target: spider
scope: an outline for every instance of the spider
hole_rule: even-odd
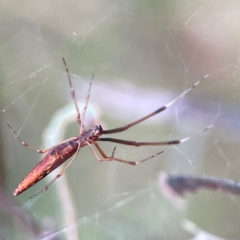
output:
[[[88,146],[98,161],[112,161],[112,160],[132,165],[137,165],[155,157],[163,152],[163,150],[153,155],[136,162],[117,158],[114,155],[116,148],[115,146],[110,157],[106,155],[98,143],[99,142],[104,141],[133,146],[148,146],[171,145],[183,143],[192,137],[187,137],[180,140],[176,140],[157,142],[140,142],[111,138],[102,138],[101,135],[122,132],[130,128],[167,109],[198,85],[202,80],[207,78],[209,76],[206,75],[189,88],[182,93],[173,100],[164,106],[161,107],[149,114],[135,121],[124,126],[108,130],[103,130],[102,126],[98,125],[88,130],[85,129],[84,120],[88,105],[92,83],[90,83],[85,102],[85,106],[81,115],[77,104],[77,100],[70,75],[69,70],[64,58],[63,61],[67,75],[71,94],[76,109],[77,117],[77,121],[80,126],[79,135],[68,139],[55,146],[43,150],[39,150],[34,148],[20,138],[9,124],[7,124],[16,138],[21,141],[22,145],[42,154],[47,153],[45,156],[33,169],[19,184],[13,193],[15,196],[20,194],[31,187],[50,173],[71,157],[73,158],[70,161],[49,184],[44,187],[40,192],[36,193],[33,197],[48,189],[52,183],[62,175],[74,160],[82,147]],[[214,125],[212,125],[197,134],[206,131]],[[97,151],[93,148],[93,144],[101,156],[99,158]],[[94,75],[92,77],[93,80]]]

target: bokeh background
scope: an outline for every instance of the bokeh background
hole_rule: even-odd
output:
[[[0,239],[184,239],[197,239],[197,233],[187,231],[183,224],[187,221],[192,222],[206,233],[225,239],[240,239],[240,200],[239,196],[205,190],[185,196],[183,208],[172,204],[159,187],[159,173],[189,174],[193,176],[210,176],[240,180],[240,120],[240,89],[239,68],[240,28],[239,1],[110,1],[104,0],[64,1],[1,1],[0,6],[0,107],[1,111],[0,178]],[[117,146],[116,157],[136,161],[163,150],[164,153],[145,163],[135,167],[115,162],[98,162],[88,147],[83,148],[65,174],[47,191],[32,200],[27,199],[40,190],[56,176],[61,168],[18,197],[14,197],[12,193],[16,186],[41,159],[42,155],[24,147],[13,135],[6,123],[10,123],[19,136],[35,148],[45,148],[78,134],[79,127],[75,120],[75,115],[62,57],[66,59],[81,110],[84,103],[92,74],[95,73],[86,122],[87,129],[99,123],[106,129],[118,127],[133,121],[166,104],[208,73],[209,75],[201,84],[168,110],[122,133],[109,136],[124,139],[142,141],[156,141],[180,139],[192,135],[215,123],[219,124],[207,132],[196,136],[181,145],[164,147],[132,147],[110,143],[99,143],[107,154],[111,155],[113,147]]]

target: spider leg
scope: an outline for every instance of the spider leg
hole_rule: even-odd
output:
[[[208,77],[208,75],[205,75],[204,77],[199,80],[193,85],[178,96],[173,100],[164,106],[163,106],[159,108],[153,112],[138,120],[124,126],[108,130],[104,130],[103,133],[104,134],[110,134],[124,131],[133,126],[155,115],[161,112],[162,112],[167,109],[181,98],[189,92],[199,84],[200,82]]]
[[[78,147],[78,148],[75,153],[74,155],[70,161],[60,172],[55,178],[40,191],[35,194],[29,198],[29,199],[33,198],[37,196],[48,189],[57,179],[63,175],[63,174],[71,164],[73,162],[77,155],[81,147],[80,148],[80,143]]]
[[[64,58],[62,58],[63,62],[64,63],[68,78],[68,81],[70,86],[70,90],[74,104],[76,109],[77,115],[77,121],[80,126],[81,126],[82,122],[81,124],[81,117],[77,102],[76,96],[72,83],[71,78],[69,72],[69,70]]]
[[[23,146],[28,147],[30,149],[35,151],[39,153],[45,153],[49,151],[52,147],[47,149],[39,150],[41,149],[36,149],[31,146],[26,142],[21,139],[17,134],[14,129],[9,125],[11,124],[7,124],[7,125],[11,130],[14,136],[21,142]]]
[[[189,140],[190,139],[195,136],[202,133],[215,126],[215,124],[213,124],[201,131],[191,136],[184,138],[180,140],[174,140],[159,142],[140,142],[124,140],[120,139],[110,138],[98,138],[97,141],[104,141],[113,142],[126,145],[137,146],[137,147],[144,146],[150,146],[167,145],[174,145],[182,143]]]
[[[166,141],[160,142],[140,142],[124,140],[120,139],[110,138],[98,138],[97,142],[98,141],[102,141],[113,142],[126,145],[135,146],[139,147],[142,146],[151,146],[168,145],[173,145],[181,143],[183,141],[179,140]]]
[[[112,154],[112,156],[110,157],[108,157],[106,155],[100,147],[99,145],[96,145],[97,148],[102,155],[102,156],[106,156],[107,157],[101,158],[99,158],[97,154],[93,148],[90,143],[87,142],[87,143],[94,155],[97,159],[99,161],[112,161],[112,160],[128,164],[133,165],[134,165],[134,166],[144,162],[153,158],[162,153],[163,151],[157,153],[153,155],[136,162],[132,161],[124,160],[117,158],[114,157],[114,152],[115,154],[116,147],[114,147]]]
[[[103,151],[97,143],[94,143],[96,147],[102,156],[104,158],[108,158],[108,157]]]
[[[31,146],[26,142],[21,139],[17,134],[13,128],[8,124],[7,125],[11,130],[14,135],[17,139],[18,140],[22,143],[22,145],[28,148],[37,152],[38,153],[45,153],[47,152],[56,146],[61,144],[65,142],[68,142],[70,140],[76,139],[75,137],[71,138],[59,143],[56,145],[46,149],[40,150],[41,149],[36,149]]]
[[[85,105],[82,115],[82,124],[80,130],[80,134],[84,134],[82,133],[86,132],[84,124],[84,120],[87,109],[90,96],[91,86],[92,86],[92,82],[90,82],[90,83],[87,96],[86,95]],[[93,80],[94,75],[93,73],[91,81]]]

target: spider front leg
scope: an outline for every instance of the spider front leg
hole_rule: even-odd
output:
[[[215,124],[212,124],[203,130],[198,132],[195,134],[191,136],[186,137],[179,140],[174,140],[158,142],[141,142],[125,140],[112,138],[98,138],[97,141],[103,141],[112,142],[116,143],[121,144],[132,146],[140,147],[141,146],[157,146],[172,145],[176,145],[184,142],[189,140],[193,137],[202,133],[205,132],[211,128],[215,126]]]
[[[114,157],[114,152],[115,154],[116,147],[114,147],[112,154],[112,156],[111,157],[107,157],[107,156],[104,152],[97,143],[96,145],[95,143],[95,145],[100,153],[103,157],[104,158],[99,158],[97,154],[93,148],[90,143],[87,142],[87,143],[94,155],[97,159],[99,161],[112,161],[112,160],[128,164],[133,165],[137,165],[153,158],[162,153],[163,151],[157,153],[149,157],[148,157],[136,162],[132,161],[125,160],[117,158]]]
[[[120,132],[122,132],[130,128],[135,125],[139,124],[139,123],[144,121],[152,117],[157,114],[166,110],[170,107],[176,102],[188,93],[197,86],[200,82],[208,77],[208,75],[206,75],[203,77],[190,87],[183,92],[170,102],[164,106],[161,107],[149,114],[143,117],[142,118],[135,121],[124,126],[108,130],[104,130],[103,133],[104,134],[110,134]]]

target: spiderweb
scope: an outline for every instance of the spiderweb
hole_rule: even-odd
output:
[[[159,187],[159,172],[175,174],[190,174],[194,176],[210,176],[240,181],[239,118],[240,91],[239,70],[239,1],[53,1],[46,3],[39,1],[26,1],[19,3],[4,3],[1,8],[1,56],[0,100],[1,118],[1,174],[0,197],[1,210],[0,221],[0,239],[204,239],[240,239],[239,223],[240,203],[239,196],[225,193],[202,190],[194,194],[189,194],[183,199],[184,207],[173,205]],[[87,129],[99,123],[106,129],[118,127],[135,120],[166,104],[205,75],[210,74],[203,82],[168,110],[122,133],[109,136],[122,139],[142,141],[159,141],[179,139],[193,135],[214,123],[218,125],[180,145],[164,147],[132,147],[110,143],[99,143],[107,155],[111,155],[113,148],[117,147],[116,154],[118,158],[136,161],[163,150],[162,154],[141,165],[135,167],[115,162],[98,162],[88,147],[82,148],[76,159],[64,175],[53,184],[48,191],[31,200],[27,199],[40,190],[58,174],[59,168],[39,183],[18,197],[14,197],[12,193],[16,186],[44,156],[22,146],[7,126],[7,122],[14,128],[18,136],[35,148],[47,148],[77,134],[79,130],[70,93],[62,57],[67,60],[80,108],[82,111],[92,73],[95,74],[85,125]]]

